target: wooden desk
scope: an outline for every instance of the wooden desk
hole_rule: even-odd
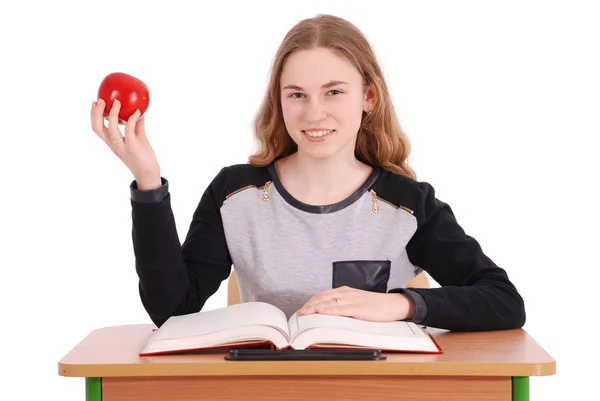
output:
[[[529,376],[555,375],[556,370],[555,361],[522,329],[517,330],[477,333],[455,333],[433,330],[434,336],[444,351],[441,355],[407,354],[388,354],[386,361],[254,361],[236,362],[224,360],[225,350],[206,354],[139,357],[138,353],[152,332],[154,325],[130,325],[96,329],[71,350],[58,364],[59,376],[86,377],[86,401],[225,400],[384,400],[390,399],[463,401],[472,400],[529,400]]]

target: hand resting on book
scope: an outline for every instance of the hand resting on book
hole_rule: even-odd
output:
[[[395,321],[411,319],[414,313],[414,305],[411,299],[407,295],[398,293],[385,293],[373,292],[345,286],[331,289],[320,292],[311,297],[297,312],[298,316],[302,316],[315,313],[327,315],[332,315],[345,316],[363,320],[382,322]]]

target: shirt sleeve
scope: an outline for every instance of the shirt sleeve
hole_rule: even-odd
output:
[[[131,200],[137,203],[160,203],[167,196],[169,192],[168,190],[169,186],[168,182],[165,178],[161,177],[161,187],[156,189],[148,190],[138,190],[137,183],[134,179],[130,186]]]
[[[168,182],[163,179],[163,187],[149,191],[140,191],[132,186],[132,235],[136,269],[139,279],[139,293],[144,307],[153,322],[159,327],[171,316],[197,312],[201,310],[207,299],[217,291],[222,281],[229,277],[232,263],[224,233],[220,210],[224,198],[223,194],[225,167],[213,180],[203,194],[195,211],[184,244],[180,245],[171,203],[171,196],[168,190]]]
[[[412,318],[406,320],[418,324],[422,324],[427,314],[427,305],[423,297],[419,293],[407,288],[395,288],[387,292],[391,293],[402,293],[410,297],[413,303],[414,307],[414,314]]]
[[[417,230],[407,245],[407,253],[411,263],[428,272],[434,280],[440,284],[441,288],[409,288],[411,298],[415,299],[414,293],[419,294],[426,306],[419,308],[417,303],[415,321],[424,325],[456,331],[480,331],[519,328],[524,325],[526,317],[523,299],[509,278],[505,270],[497,266],[483,251],[479,243],[465,232],[458,223],[449,205],[437,199],[433,187],[427,183],[419,183],[419,194],[415,213],[418,224]]]

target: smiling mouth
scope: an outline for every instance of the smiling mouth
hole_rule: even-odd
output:
[[[307,131],[303,130],[302,132],[306,135],[312,138],[320,138],[325,137],[336,131],[334,130],[327,130],[311,131]]]

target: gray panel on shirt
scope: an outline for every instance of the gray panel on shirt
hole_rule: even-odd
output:
[[[270,303],[280,308],[289,317],[316,293],[333,287],[355,282],[365,275],[375,274],[376,291],[384,291],[405,287],[419,271],[408,259],[405,247],[417,228],[417,220],[411,213],[382,201],[378,201],[379,213],[372,210],[373,198],[367,190],[357,200],[343,208],[329,213],[313,213],[302,210],[287,202],[272,184],[268,189],[270,200],[262,200],[263,188],[249,187],[234,194],[224,201],[221,211],[225,235],[232,259],[240,292],[241,302],[258,301]]]

